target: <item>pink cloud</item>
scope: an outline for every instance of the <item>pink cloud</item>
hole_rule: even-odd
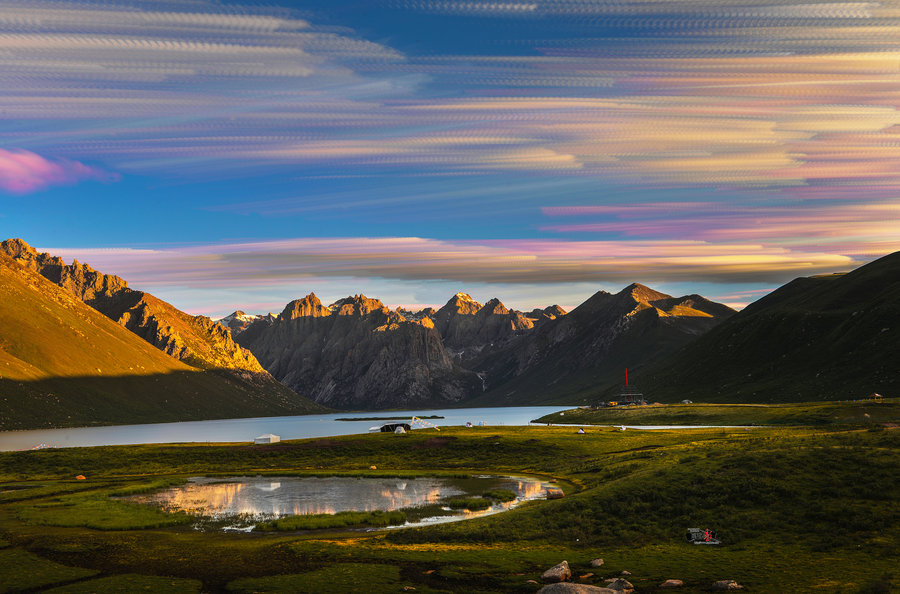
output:
[[[73,184],[86,179],[93,179],[106,182],[111,181],[118,181],[119,177],[76,161],[62,159],[53,161],[27,150],[7,150],[0,148],[0,190],[11,194],[22,195],[38,191],[53,185],[64,185]]]

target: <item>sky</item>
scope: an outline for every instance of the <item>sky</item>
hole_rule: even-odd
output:
[[[439,306],[460,290],[483,302],[497,296],[509,307],[527,310],[556,303],[570,309],[600,289],[614,292],[635,281],[674,295],[697,293],[739,308],[795,277],[846,271],[900,248],[900,1],[842,2],[747,0],[512,0],[346,0],[278,2],[0,0],[0,238],[19,237],[37,248],[113,273],[191,313],[220,317],[238,308],[249,313],[279,312],[286,302],[314,291],[325,303],[360,292],[394,306]]]

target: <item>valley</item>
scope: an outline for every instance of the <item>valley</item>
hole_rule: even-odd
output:
[[[898,432],[880,422],[866,425],[849,422],[839,426],[631,431],[589,427],[583,436],[572,427],[445,427],[439,433],[425,428],[403,436],[380,434],[291,441],[270,445],[149,445],[0,453],[0,581],[8,592],[64,585],[65,591],[113,591],[117,588],[160,588],[186,592],[338,591],[510,592],[538,591],[544,570],[567,559],[576,583],[601,586],[626,570],[637,592],[656,592],[664,579],[682,579],[681,592],[706,592],[715,580],[734,579],[750,591],[843,592],[883,592],[893,581],[900,530]],[[567,495],[561,500],[529,502],[503,514],[430,527],[368,532],[347,527],[243,534],[192,530],[179,513],[167,513],[109,498],[165,488],[192,476],[224,477],[345,476],[388,477],[463,476],[486,474],[524,474],[560,483]],[[683,540],[688,527],[712,527],[723,544],[701,548]],[[601,567],[589,566],[595,557],[605,560]],[[28,566],[27,574],[11,569]]]

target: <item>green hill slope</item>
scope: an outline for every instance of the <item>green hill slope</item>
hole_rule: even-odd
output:
[[[251,379],[243,380],[232,371],[199,370],[170,357],[35,272],[25,268],[4,254],[0,254],[0,430],[56,426],[150,422],[270,415],[299,414],[318,411],[320,407],[284,388],[276,391],[259,389]]]
[[[857,399],[876,392],[890,397],[900,391],[900,289],[900,252],[882,258],[846,274],[796,279],[756,302],[648,371],[645,391],[653,400],[668,401],[686,399],[721,402],[778,402]]]

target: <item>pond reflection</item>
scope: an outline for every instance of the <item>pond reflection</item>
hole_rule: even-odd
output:
[[[457,496],[478,496],[490,489],[505,489],[515,492],[518,501],[544,496],[544,487],[539,480],[515,477],[482,476],[463,479],[455,478],[401,478],[299,477],[244,477],[225,479],[194,477],[187,484],[155,493],[130,497],[131,501],[156,505],[169,511],[181,511],[215,520],[242,518],[247,522],[293,515],[332,514],[343,511],[389,511],[439,505],[445,498]],[[459,509],[451,519],[462,519],[477,515]],[[501,511],[517,502],[497,504],[486,513]],[[425,522],[437,520],[422,518]]]

